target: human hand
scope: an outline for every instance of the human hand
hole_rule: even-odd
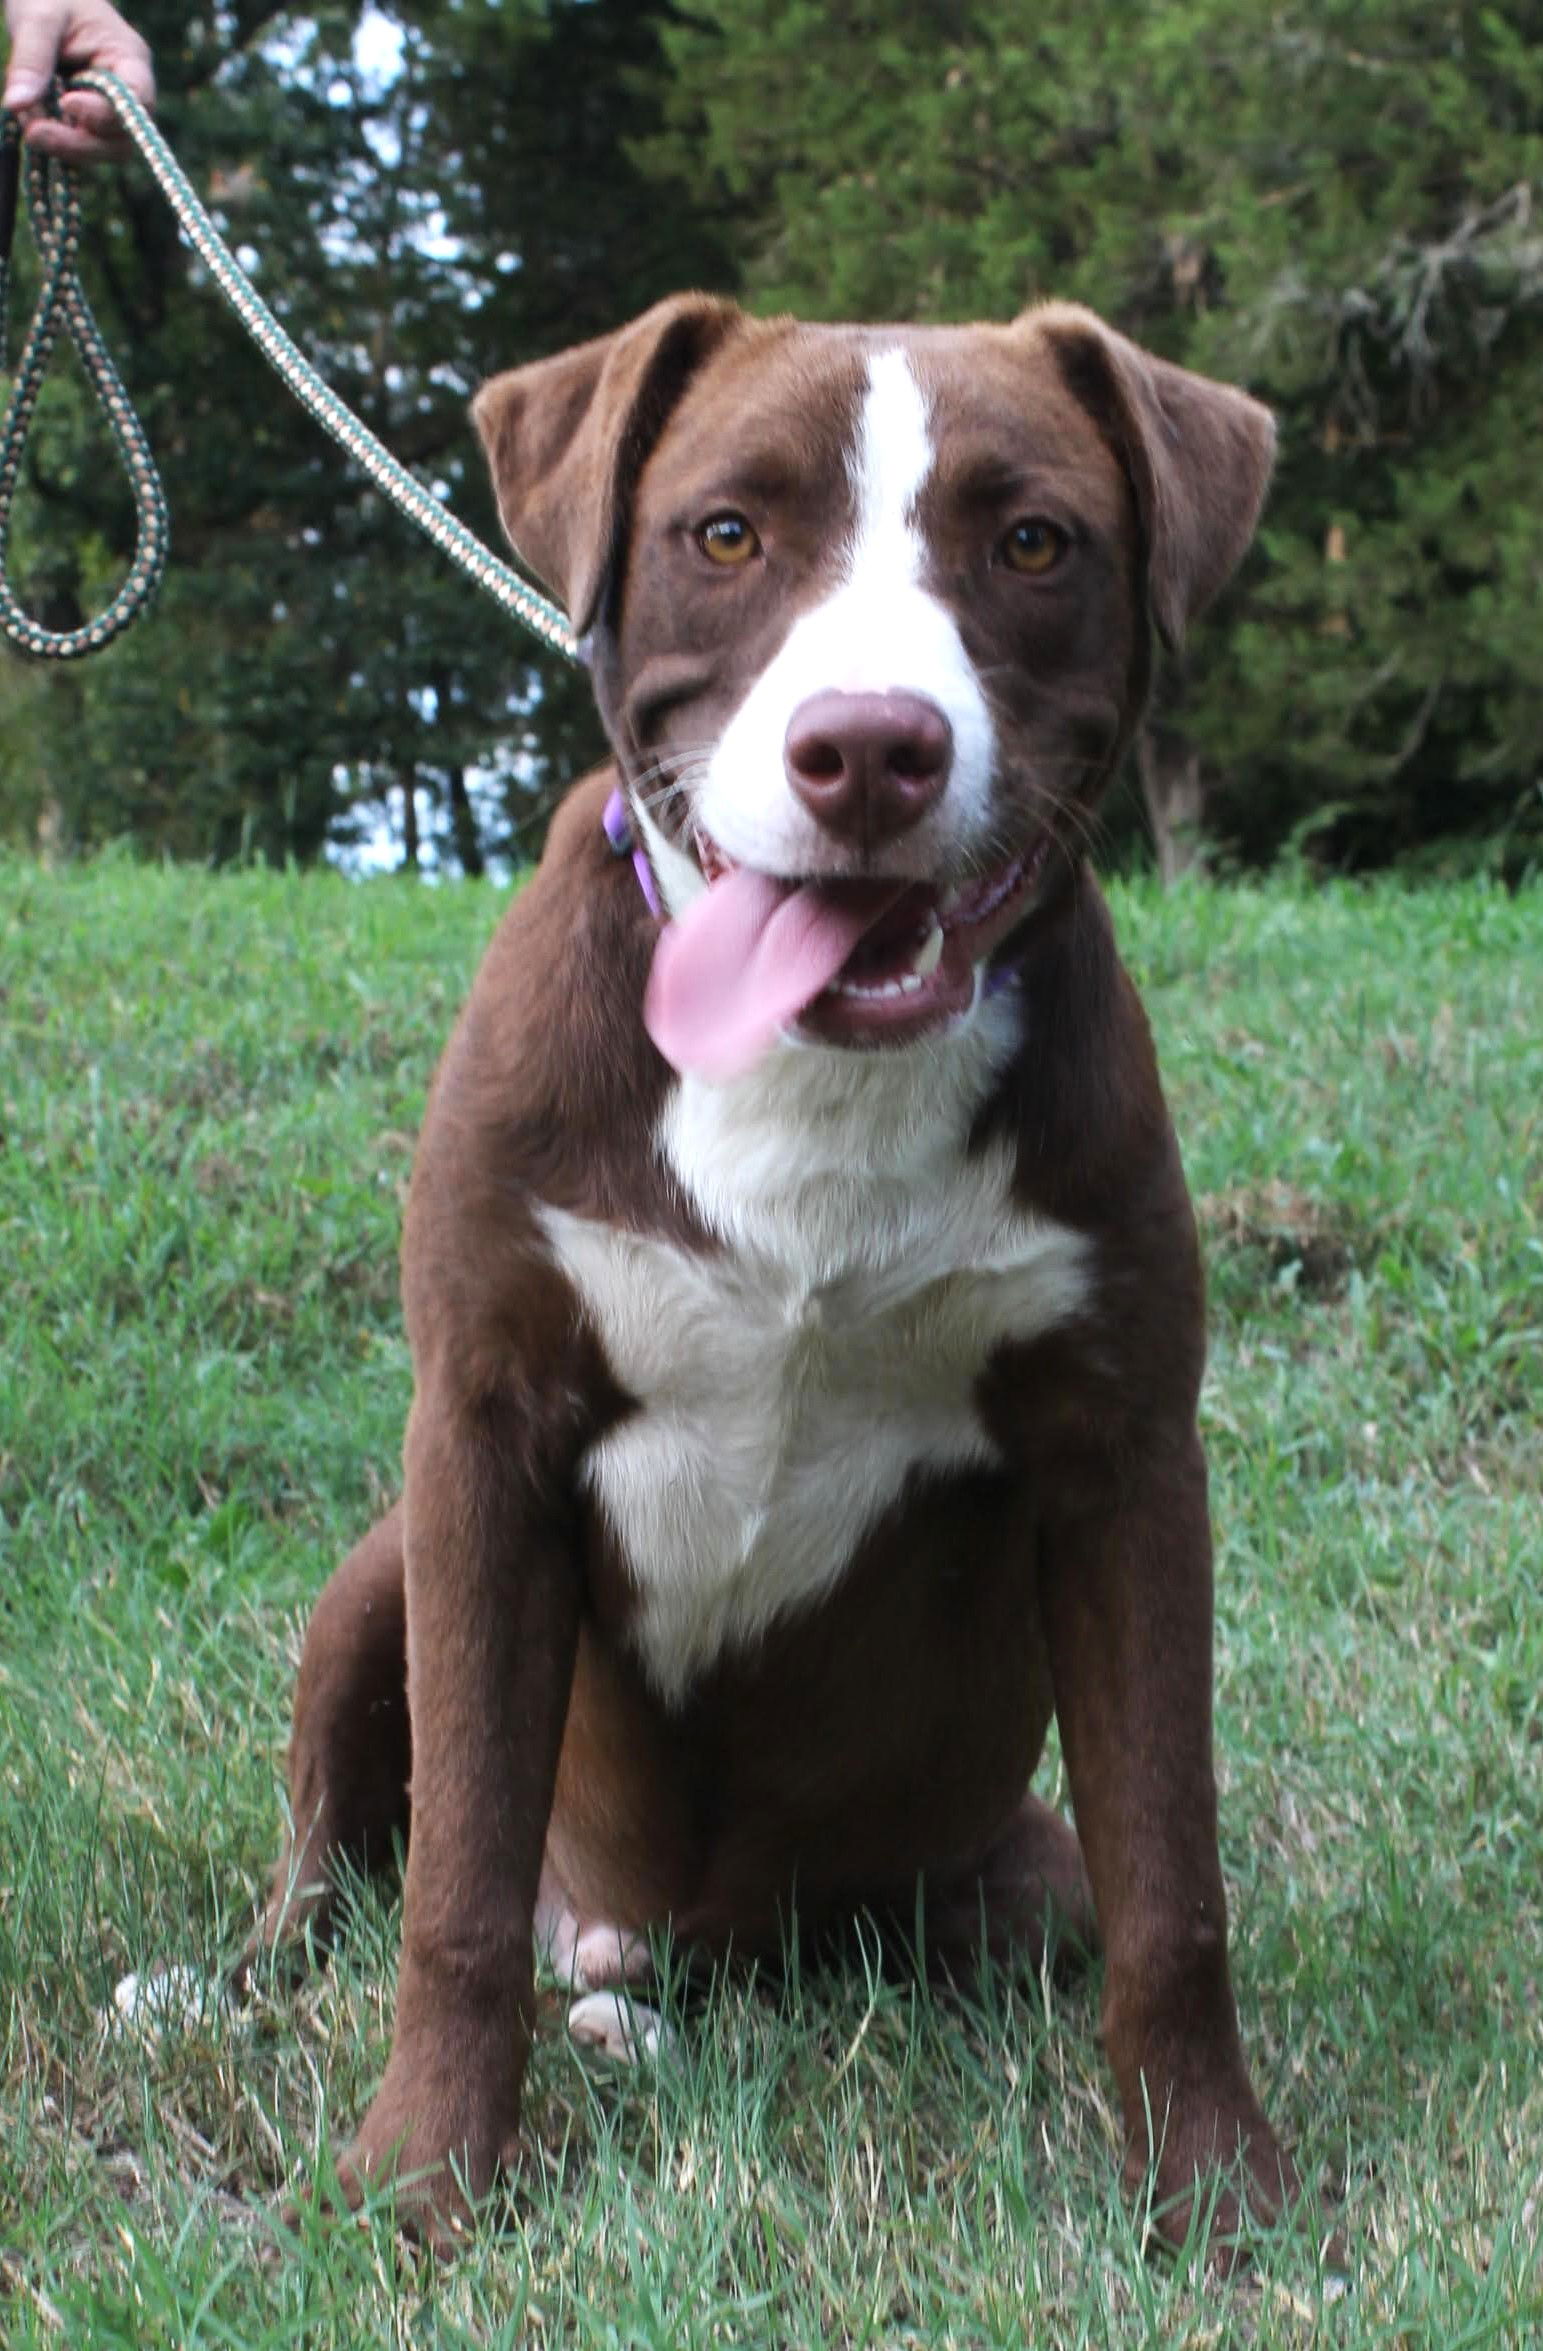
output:
[[[128,144],[107,101],[91,92],[64,94],[60,118],[41,111],[47,88],[55,73],[101,68],[115,72],[148,107],[155,103],[155,87],[150,48],[106,0],[4,0],[11,45],[3,93],[4,106],[22,117],[30,149],[73,163],[116,157],[128,151]]]

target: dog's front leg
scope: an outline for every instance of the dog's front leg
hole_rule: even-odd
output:
[[[1106,1955],[1103,2031],[1123,2105],[1132,2185],[1155,2163],[1158,2230],[1172,2242],[1184,2241],[1199,2180],[1215,2197],[1216,2236],[1233,2236],[1242,2220],[1238,2199],[1227,2179],[1241,2154],[1249,2207],[1256,2218],[1276,2218],[1298,2185],[1253,2092],[1241,2048],[1228,1964],[1226,1907],[1219,1861],[1212,1749],[1212,1569],[1204,1458],[1192,1431],[1159,1460],[1111,1479],[1111,1500],[1075,1509],[1045,1528],[1042,1588],[1056,1707],[1076,1817]]]
[[[405,1884],[402,1954],[392,2048],[384,2079],[342,2168],[352,2194],[363,2180],[395,2175],[409,2222],[435,2240],[452,2230],[515,2154],[520,2096],[533,2022],[533,1914],[572,1675],[579,1610],[579,1575],[565,1510],[532,1463],[532,1443],[516,1409],[420,1390],[407,1431],[405,1491],[408,1683],[412,1749],[412,1820]]]

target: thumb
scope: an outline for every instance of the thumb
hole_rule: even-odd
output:
[[[56,65],[59,27],[53,12],[43,11],[35,22],[24,18],[13,39],[4,86],[4,105],[13,109],[34,105],[43,99]]]

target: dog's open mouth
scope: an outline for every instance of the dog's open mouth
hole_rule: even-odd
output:
[[[1043,876],[1050,841],[1045,834],[987,875],[961,888],[898,880],[793,879],[771,876],[735,864],[700,833],[695,846],[709,889],[659,937],[644,1010],[651,1036],[674,1066],[721,1079],[749,1068],[785,1029],[839,1045],[874,1048],[908,1043],[961,1017],[974,1003],[984,963],[1025,911]]]

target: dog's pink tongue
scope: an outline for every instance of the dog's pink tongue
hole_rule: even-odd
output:
[[[903,884],[796,885],[741,867],[716,880],[682,916],[668,923],[658,939],[645,998],[645,1027],[662,1054],[678,1069],[722,1080],[747,1070],[773,1043],[779,1031],[831,983],[863,935],[902,892]]]

